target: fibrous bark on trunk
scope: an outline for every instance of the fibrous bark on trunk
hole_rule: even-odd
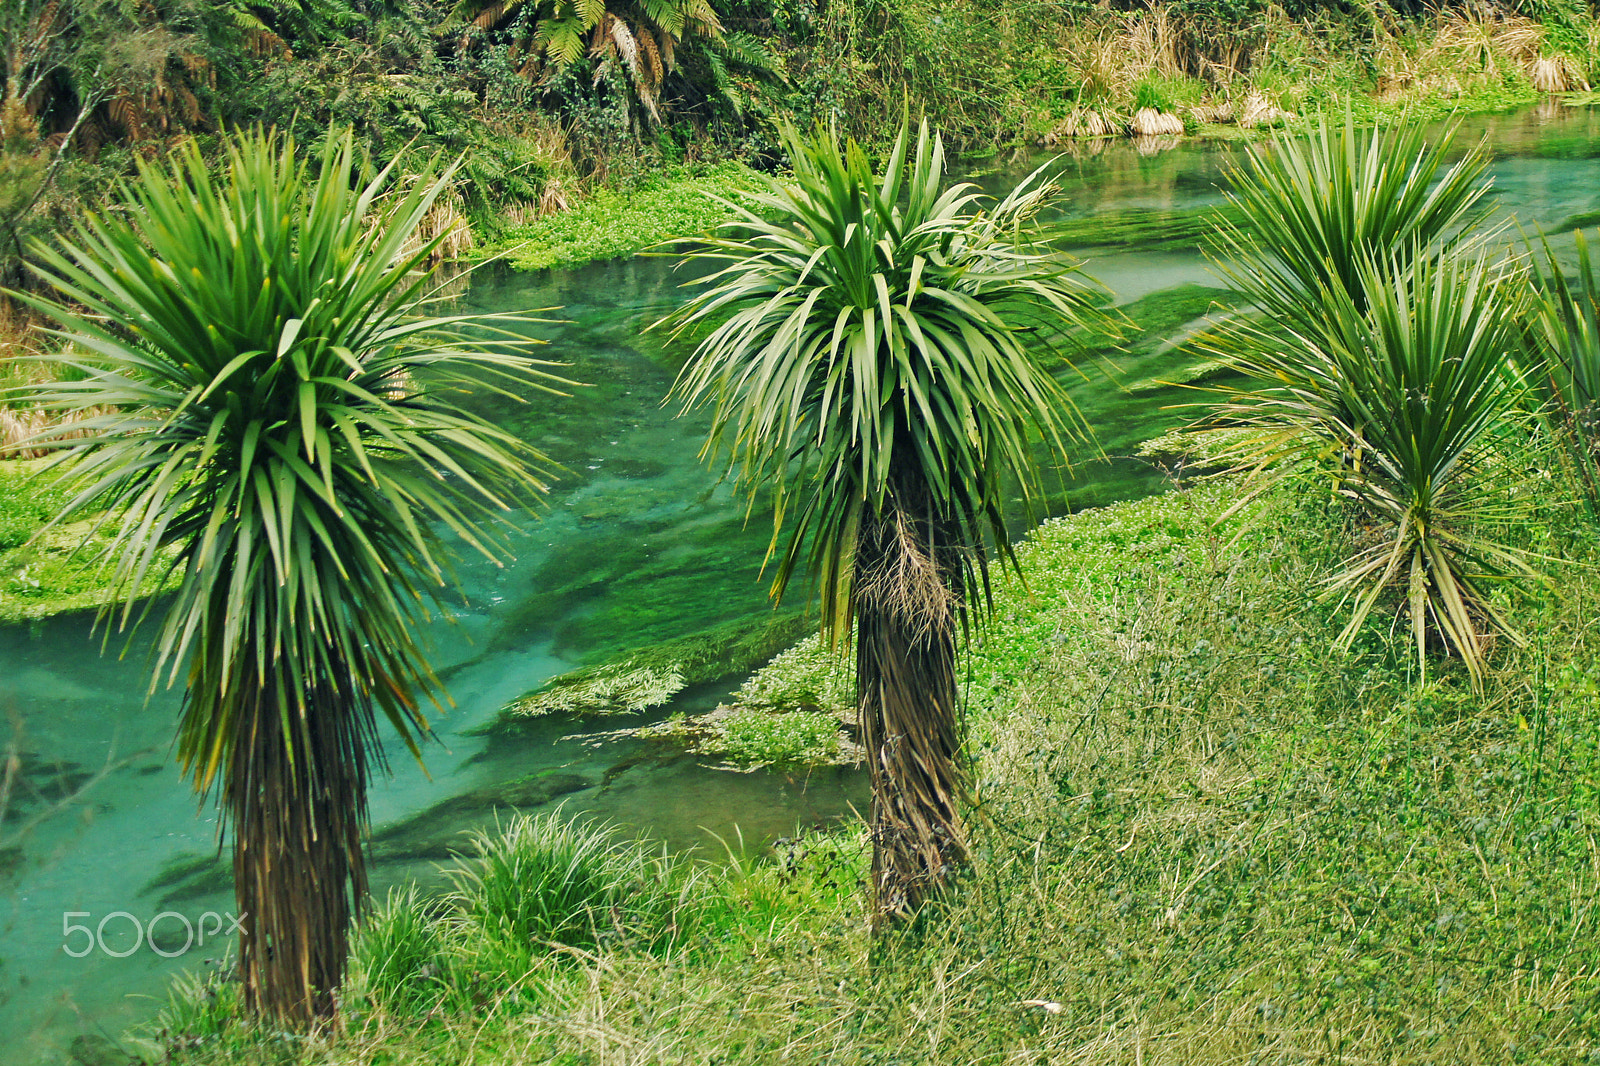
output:
[[[286,718],[269,682],[246,697],[223,797],[235,839],[233,862],[240,929],[239,964],[243,1007],[302,1030],[334,1017],[337,992],[344,979],[349,928],[368,890],[360,840],[366,818],[367,755],[350,720],[350,708],[330,686],[317,685],[302,699],[290,699]]]
[[[865,514],[858,529],[853,578],[857,625],[856,654],[859,716],[873,792],[872,812],[874,927],[906,917],[968,857],[957,808],[963,791],[955,671],[956,629],[962,602],[961,546],[952,533],[955,524],[932,512],[925,487],[915,475],[900,476],[879,512]]]

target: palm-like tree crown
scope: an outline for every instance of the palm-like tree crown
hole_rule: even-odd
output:
[[[1286,135],[1249,152],[1245,166],[1232,170],[1230,196],[1243,225],[1224,221],[1216,237],[1223,275],[1265,312],[1306,329],[1313,328],[1318,291],[1336,289],[1348,294],[1359,311],[1366,308],[1363,269],[1368,260],[1396,260],[1403,270],[1414,260],[1437,257],[1458,245],[1482,240],[1476,228],[1486,216],[1483,201],[1490,188],[1482,179],[1489,158],[1483,143],[1446,168],[1453,130],[1430,143],[1428,130],[1415,125],[1392,131],[1358,130],[1349,115],[1338,125],[1325,116],[1302,141]]]
[[[1049,347],[1068,328],[1091,321],[1100,292],[1069,258],[1051,251],[1035,222],[1053,190],[1037,171],[997,204],[968,183],[942,190],[945,150],[924,124],[914,142],[903,129],[878,179],[860,147],[820,130],[808,139],[784,132],[795,175],[791,183],[773,182],[759,206],[689,257],[722,266],[676,317],[680,329],[715,322],[675,387],[690,402],[715,402],[712,451],[723,441],[748,488],[769,487],[776,506],[773,550],[792,509],[798,508],[775,575],[779,595],[803,560],[821,577],[824,626],[842,629],[852,616],[849,562],[864,512],[881,512],[899,469],[915,468],[939,514],[958,524],[964,544],[981,545],[986,533],[1003,553],[1007,547],[1002,507],[1007,481],[1032,484],[1031,430],[1057,444],[1071,427],[1070,407],[1053,377],[1037,363],[1028,346]],[[968,578],[986,572],[981,552],[964,561]]]
[[[1042,240],[1035,217],[1052,191],[1037,172],[993,206],[970,184],[942,190],[944,147],[923,125],[914,145],[903,127],[878,179],[859,146],[820,129],[809,140],[784,130],[795,180],[773,185],[758,207],[690,257],[722,266],[677,316],[678,327],[711,326],[674,389],[689,402],[715,403],[710,452],[723,443],[752,498],[765,487],[775,503],[773,553],[791,526],[776,572],[773,594],[780,595],[803,561],[819,576],[823,631],[837,640],[854,622],[858,713],[874,797],[871,820],[875,922],[906,917],[966,859],[955,665],[957,616],[987,604],[986,538],[1008,557],[1002,495],[1013,478],[1027,490],[1032,477],[1031,431],[1058,445],[1070,424],[1066,397],[1028,348],[1050,343],[1095,316],[1096,289]]]
[[[1374,529],[1370,543],[1349,557],[1328,584],[1355,607],[1339,643],[1348,646],[1383,594],[1397,591],[1410,619],[1420,668],[1424,670],[1430,631],[1461,657],[1475,683],[1485,675],[1486,628],[1512,635],[1488,593],[1492,580],[1531,575],[1525,560],[1490,532],[1506,516],[1481,483],[1494,464],[1485,462],[1522,390],[1512,368],[1522,306],[1520,270],[1485,253],[1485,152],[1482,145],[1445,170],[1450,135],[1430,144],[1425,130],[1362,131],[1348,117],[1340,127],[1323,120],[1306,138],[1282,137],[1252,154],[1231,195],[1242,221],[1219,229],[1219,271],[1260,313],[1225,325],[1213,342],[1233,366],[1256,380],[1218,409],[1228,417],[1269,431],[1266,444],[1247,442],[1241,451],[1273,481],[1298,468],[1308,453],[1325,459],[1338,493],[1357,502]]]

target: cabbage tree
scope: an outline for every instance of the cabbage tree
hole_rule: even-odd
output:
[[[1348,117],[1341,127],[1323,119],[1305,138],[1284,135],[1251,152],[1230,193],[1238,221],[1223,223],[1218,235],[1219,271],[1257,312],[1226,325],[1212,341],[1233,366],[1255,380],[1219,408],[1226,417],[1266,430],[1270,443],[1251,457],[1274,479],[1302,468],[1295,458],[1316,457],[1342,497],[1354,501],[1363,536],[1333,575],[1329,590],[1354,608],[1337,644],[1348,647],[1376,606],[1390,595],[1408,618],[1422,674],[1431,643],[1458,654],[1475,683],[1482,682],[1491,634],[1515,637],[1490,593],[1496,581],[1533,576],[1526,558],[1495,533],[1509,515],[1487,484],[1503,467],[1493,457],[1523,390],[1513,362],[1521,347],[1524,281],[1519,263],[1499,261],[1485,250],[1486,152],[1481,145],[1447,168],[1450,133],[1433,142],[1421,127],[1382,131],[1359,130]]]
[[[1576,249],[1576,271],[1570,278],[1547,241],[1541,238],[1542,254],[1531,257],[1538,284],[1534,304],[1532,337],[1535,369],[1560,441],[1564,444],[1591,517],[1600,520],[1600,271],[1596,270],[1582,229],[1573,232]]]
[[[1035,217],[1054,191],[1038,171],[997,204],[966,183],[945,188],[943,143],[924,125],[913,139],[904,127],[878,176],[859,146],[820,129],[810,137],[784,131],[794,178],[771,184],[758,205],[688,256],[716,269],[674,320],[680,330],[710,328],[674,387],[687,404],[710,403],[715,413],[707,454],[723,453],[750,494],[768,494],[774,507],[775,597],[808,568],[821,586],[821,629],[836,642],[854,632],[858,710],[872,787],[873,893],[878,921],[906,916],[965,860],[956,650],[970,612],[989,603],[989,548],[1011,561],[1004,507],[1008,492],[1034,483],[1034,435],[1058,447],[1073,424],[1065,397],[1041,358],[1065,332],[1094,319],[1098,291],[1073,262],[1045,245]]]
[[[434,164],[397,189],[392,165],[363,187],[349,136],[331,140],[318,171],[297,160],[293,140],[255,132],[234,142],[214,171],[191,145],[169,165],[149,164],[123,192],[118,213],[88,216],[54,248],[40,248],[41,274],[59,296],[28,301],[60,323],[72,379],[44,386],[33,399],[75,421],[46,440],[60,450],[57,469],[74,492],[60,520],[94,513],[109,537],[106,562],[125,627],[155,616],[153,685],[185,683],[175,754],[198,792],[216,796],[232,838],[244,1004],[293,1026],[330,1016],[345,967],[348,927],[366,892],[362,847],[368,781],[383,762],[379,723],[385,720],[415,756],[429,729],[425,709],[446,700],[416,629],[449,581],[443,529],[469,547],[493,556],[498,541],[485,529],[541,492],[542,456],[455,404],[463,389],[549,387],[553,380],[513,347],[489,347],[465,334],[470,318],[420,316],[429,281],[422,268],[437,242],[417,242],[413,234],[451,176]]]

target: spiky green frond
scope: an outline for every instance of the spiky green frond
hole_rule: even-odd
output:
[[[1337,393],[1315,349],[1329,339],[1329,309],[1318,294],[1325,290],[1343,292],[1358,310],[1367,307],[1363,268],[1370,260],[1407,270],[1413,260],[1432,259],[1483,238],[1474,228],[1484,217],[1486,149],[1481,144],[1447,170],[1444,165],[1454,134],[1450,130],[1433,142],[1422,126],[1377,131],[1356,128],[1349,115],[1339,125],[1324,116],[1307,136],[1280,133],[1269,145],[1250,149],[1246,166],[1232,170],[1229,198],[1236,211],[1220,220],[1214,242],[1216,270],[1258,313],[1228,322],[1218,334],[1213,350],[1246,372],[1297,389]]]
[[[419,698],[442,697],[416,638],[423,600],[439,596],[449,563],[436,522],[479,552],[496,553],[491,525],[541,492],[542,456],[456,405],[464,389],[551,388],[559,382],[510,344],[491,346],[467,334],[465,317],[418,317],[429,284],[423,266],[435,244],[408,250],[407,243],[454,170],[429,164],[405,191],[388,191],[393,164],[364,188],[353,183],[355,156],[349,136],[330,142],[315,176],[286,139],[251,133],[229,148],[224,177],[216,176],[191,146],[171,166],[149,165],[125,191],[127,216],[89,217],[56,249],[40,249],[44,275],[63,300],[29,300],[64,326],[58,335],[86,355],[64,360],[82,379],[48,386],[36,399],[61,413],[98,412],[55,439],[62,478],[75,490],[65,516],[102,511],[123,624],[158,609],[139,598],[177,573],[176,593],[160,605],[157,674],[189,681],[177,755],[199,789],[209,789],[237,743],[241,692],[271,692],[286,723],[305,713],[299,701],[328,686],[349,698],[356,744],[375,745],[374,712],[387,719],[413,749],[426,724]]]
[[[1600,521],[1600,273],[1596,272],[1585,235],[1579,230],[1573,233],[1576,250],[1576,274],[1569,278],[1548,242],[1541,237],[1542,257],[1532,256],[1539,288],[1535,303],[1534,338],[1538,354],[1535,377],[1542,383],[1546,404],[1556,423],[1559,436],[1564,440],[1591,516]]]
[[[1245,166],[1232,169],[1230,198],[1238,219],[1223,217],[1217,236],[1219,265],[1226,278],[1260,308],[1282,320],[1301,320],[1313,311],[1315,293],[1324,288],[1345,291],[1359,308],[1364,307],[1363,268],[1368,259],[1405,261],[1411,257],[1433,257],[1464,241],[1481,240],[1474,227],[1484,219],[1483,200],[1490,188],[1482,176],[1488,160],[1486,145],[1478,145],[1446,170],[1445,164],[1454,135],[1453,129],[1431,141],[1428,129],[1415,124],[1388,130],[1358,129],[1349,115],[1338,125],[1324,115],[1307,137],[1278,133],[1269,145],[1250,148]]]
[[[1232,324],[1214,339],[1217,350],[1255,381],[1249,389],[1219,407],[1224,416],[1275,432],[1250,458],[1273,478],[1295,468],[1284,460],[1309,453],[1331,474],[1337,492],[1359,503],[1368,536],[1330,581],[1333,592],[1354,605],[1340,642],[1347,646],[1384,595],[1396,591],[1409,618],[1420,666],[1425,671],[1430,633],[1459,655],[1476,683],[1484,677],[1487,632],[1512,633],[1487,592],[1495,579],[1532,576],[1526,557],[1497,540],[1492,527],[1503,517],[1482,483],[1494,465],[1486,460],[1523,388],[1513,360],[1520,347],[1523,282],[1516,264],[1496,264],[1471,226],[1482,217],[1481,147],[1441,176],[1445,144],[1429,147],[1419,134],[1356,131],[1348,121],[1341,130],[1324,123],[1304,142],[1285,137],[1253,156],[1233,195],[1243,220],[1223,230],[1221,273],[1255,304],[1260,317]]]
[[[672,321],[680,331],[715,323],[674,387],[677,398],[715,407],[709,454],[722,452],[751,495],[766,490],[774,503],[775,596],[805,563],[820,579],[825,628],[842,634],[854,612],[849,575],[863,516],[882,510],[896,464],[914,464],[941,514],[958,525],[965,543],[1007,549],[1003,508],[1006,485],[1032,485],[1029,433],[1040,433],[1057,446],[1074,427],[1066,400],[1042,359],[1064,332],[1091,322],[1100,291],[1071,260],[1042,244],[1032,220],[1054,189],[1037,170],[1004,200],[994,204],[970,184],[943,188],[944,146],[924,125],[913,139],[903,127],[879,180],[860,147],[821,129],[806,138],[787,127],[782,134],[795,170],[792,183],[772,182],[759,206],[689,253],[689,259],[717,269]],[[967,591],[987,590],[987,565],[981,553],[965,560]]]
[[[1342,290],[1323,294],[1336,325],[1326,352],[1338,389],[1337,409],[1353,413],[1355,425],[1343,427],[1360,444],[1355,474],[1342,480],[1342,490],[1382,523],[1380,541],[1352,557],[1331,584],[1356,605],[1341,640],[1347,644],[1386,588],[1403,588],[1419,662],[1425,664],[1429,628],[1441,634],[1478,680],[1484,671],[1484,631],[1495,630],[1515,636],[1487,592],[1491,581],[1534,575],[1524,555],[1498,542],[1489,530],[1506,516],[1504,503],[1482,489],[1497,438],[1511,428],[1506,421],[1525,386],[1512,361],[1519,347],[1523,284],[1516,265],[1495,265],[1482,253],[1474,257],[1418,261],[1408,270],[1368,265],[1361,279],[1369,302],[1364,314]]]
[[[571,64],[586,53],[586,31],[582,18],[575,16],[563,18],[546,18],[539,23],[535,39],[547,56],[560,65]]]

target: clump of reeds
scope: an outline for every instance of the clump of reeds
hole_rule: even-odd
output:
[[[1550,93],[1586,92],[1590,90],[1590,85],[1581,66],[1570,56],[1562,54],[1537,57],[1532,63],[1530,74],[1534,88],[1541,92]]]
[[[1180,134],[1184,132],[1184,124],[1181,118],[1173,114],[1146,107],[1136,112],[1129,125],[1132,134],[1137,137],[1153,137],[1165,135]]]

